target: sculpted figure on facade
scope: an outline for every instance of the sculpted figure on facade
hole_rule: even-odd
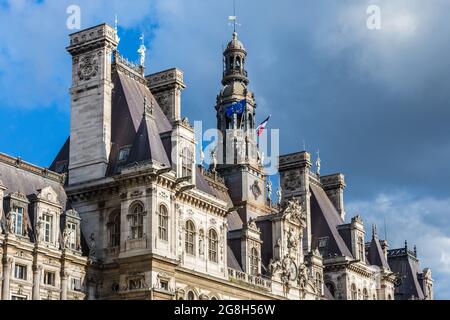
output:
[[[14,232],[15,224],[15,216],[10,212],[7,217],[6,226],[7,232],[11,234],[15,233]]]
[[[37,221],[35,225],[35,232],[34,230],[35,236],[35,241],[38,242],[40,241],[40,237],[42,226],[42,222],[40,218],[38,219],[37,220]]]

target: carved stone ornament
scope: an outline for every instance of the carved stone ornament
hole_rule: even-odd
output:
[[[287,204],[283,212],[283,216],[290,221],[294,223],[300,224],[301,228],[305,228],[306,226],[306,213],[303,209],[298,199],[290,199],[287,203]]]
[[[79,66],[78,76],[81,81],[85,80],[89,80],[97,75],[98,71],[98,62],[94,55],[88,55],[83,57],[82,56]]]
[[[258,200],[259,196],[260,197],[262,193],[260,186],[259,187],[258,181],[255,180],[255,181],[251,187],[251,190],[255,198],[255,200]]]

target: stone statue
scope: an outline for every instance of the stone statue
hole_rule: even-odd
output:
[[[288,240],[287,245],[288,249],[296,249],[298,245],[298,241],[297,236],[293,228],[290,228],[288,232]]]
[[[279,186],[276,193],[278,200],[278,205],[281,205],[282,199],[282,190],[281,186]]]
[[[205,158],[205,155],[202,148],[200,146],[200,166],[203,166]]]
[[[89,257],[91,258],[95,258],[96,254],[96,245],[94,237],[94,233],[92,233],[90,237],[89,248]]]
[[[281,269],[281,264],[279,260],[274,261],[273,259],[270,259],[268,267],[268,271],[271,276],[275,275],[276,272]]]
[[[11,213],[9,213],[7,217],[6,226],[7,232],[11,234],[15,233],[14,232],[15,226],[15,215]]]
[[[142,36],[140,38],[141,42],[141,46],[139,48],[138,52],[140,56],[140,65],[143,67],[145,64],[146,52],[146,48],[144,44],[144,36],[142,33]]]
[[[257,151],[257,156],[258,164],[262,166],[264,166],[264,159],[265,161],[264,157],[265,157],[264,152],[261,153],[258,148]]]
[[[217,162],[216,149],[214,148],[211,152],[211,157],[213,165],[213,167],[212,172],[216,172]]]
[[[35,226],[35,231],[34,229],[35,237],[35,241],[38,242],[40,241],[40,235],[42,227],[42,223],[40,218],[39,218],[36,223]]]
[[[316,164],[317,174],[320,175],[321,166],[320,151],[317,152],[317,157]]]
[[[270,202],[272,198],[272,183],[270,179],[268,179],[267,185],[266,185],[268,194],[268,198]]]
[[[199,242],[199,255],[202,256],[204,255],[204,237],[203,230],[200,231]]]
[[[62,236],[63,248],[69,248],[70,246],[70,235],[72,234],[72,230],[70,230],[66,227],[63,232]],[[94,244],[95,246],[95,243]]]

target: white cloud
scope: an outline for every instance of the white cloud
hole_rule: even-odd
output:
[[[418,198],[404,192],[394,192],[389,194],[380,194],[375,199],[366,201],[354,201],[348,204],[347,212],[352,214],[361,213],[368,231],[373,223],[377,224],[380,237],[384,237],[384,220],[387,224],[387,237],[391,248],[404,247],[404,241],[408,239],[408,246],[417,245],[418,252],[422,268],[431,267],[435,281],[435,292],[438,298],[450,298],[449,280],[450,274],[450,231],[448,218],[450,214],[450,198],[444,199],[437,199],[430,197]]]
[[[41,3],[23,0],[8,1],[9,7],[0,10],[0,32],[2,41],[0,43],[0,99],[3,107],[25,108],[32,107],[46,107],[55,104],[63,104],[68,105],[68,89],[70,85],[70,58],[63,47],[68,44],[68,35],[75,30],[67,30],[66,23],[68,16],[66,10],[69,5],[76,3],[81,9],[82,29],[100,22],[113,22],[115,12],[119,14],[121,26],[127,28],[134,26],[150,15],[151,7],[146,0],[133,1],[133,5],[119,0],[109,1],[105,0],[91,1],[87,0],[77,1],[45,1]]]

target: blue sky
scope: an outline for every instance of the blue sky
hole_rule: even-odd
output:
[[[287,0],[275,2],[267,0],[237,0],[238,15],[242,24],[238,32],[249,53],[247,61],[251,88],[255,93],[258,105],[257,122],[262,121],[269,114],[273,115],[270,126],[281,129],[281,153],[287,153],[301,149],[304,139],[313,155],[320,147],[323,173],[344,172],[348,185],[346,197],[348,218],[360,212],[368,228],[374,222],[381,227],[385,218],[388,223],[388,239],[392,248],[402,246],[405,239],[417,244],[423,267],[432,266],[437,298],[450,298],[450,169],[450,128],[450,89],[450,24],[446,15],[450,8],[450,2],[443,0],[426,1],[414,0]],[[66,8],[73,3],[81,7],[82,28],[105,22],[113,23],[115,12],[119,17],[121,43],[119,49],[122,54],[136,61],[140,33],[145,32],[148,57],[146,66],[149,73],[176,66],[184,70],[187,88],[183,94],[183,112],[191,121],[203,120],[206,127],[215,125],[214,102],[220,88],[222,46],[229,41],[232,31],[226,19],[232,12],[232,1],[176,0],[135,0],[131,5],[123,1],[62,1],[0,0],[0,151],[43,166],[48,166],[69,134],[71,61],[65,50],[71,30],[66,29]],[[373,3],[381,8],[382,30],[368,30],[366,26],[366,8]]]

